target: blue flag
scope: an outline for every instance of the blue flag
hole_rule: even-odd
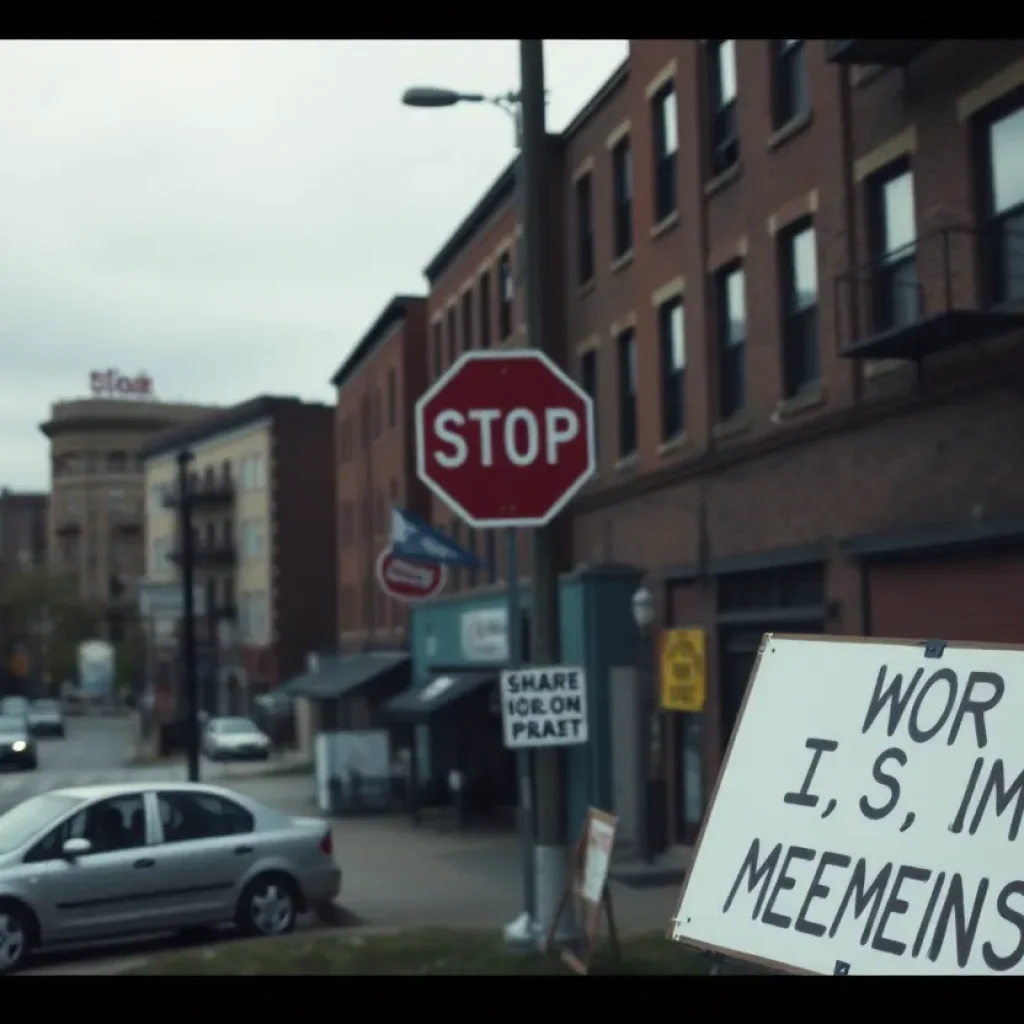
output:
[[[475,555],[455,543],[452,539],[408,511],[392,506],[391,521],[391,545],[393,553],[398,557],[410,561],[474,568],[484,564]]]

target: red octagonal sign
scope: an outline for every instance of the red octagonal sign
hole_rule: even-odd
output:
[[[595,472],[594,412],[592,399],[542,352],[528,349],[504,351],[477,350],[465,353],[420,399],[416,406],[417,477],[472,527],[479,528],[544,526],[551,520]]]

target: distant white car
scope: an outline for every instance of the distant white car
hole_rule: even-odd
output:
[[[211,760],[237,760],[250,759],[265,760],[270,756],[272,746],[270,738],[249,719],[241,717],[220,717],[210,719],[205,726],[202,743],[203,754]]]
[[[44,699],[39,699],[31,702],[28,708],[27,715],[30,730],[34,736],[52,736],[64,738],[65,734],[65,727],[63,713],[60,703],[56,700]]]

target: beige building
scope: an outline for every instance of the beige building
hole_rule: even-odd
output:
[[[195,571],[197,583],[205,589],[208,616],[236,623],[239,641],[262,648],[271,644],[272,628],[270,601],[272,553],[269,525],[271,504],[267,473],[270,450],[270,418],[266,417],[196,442],[188,446],[194,457],[188,473],[192,497]],[[180,549],[177,514],[179,489],[177,451],[170,451],[148,457],[144,465],[146,498],[145,525],[145,576],[154,583],[174,582],[178,577],[177,553]]]
[[[51,442],[51,495],[48,524],[48,562],[54,570],[77,575],[83,597],[103,604],[107,635],[115,642],[122,636],[125,623],[135,612],[135,585],[145,568],[143,540],[143,476],[140,450],[155,434],[210,414],[213,407],[111,398],[87,398],[53,403],[50,418],[39,427]]]
[[[194,583],[203,589],[206,609],[197,637],[216,664],[216,672],[200,671],[202,698],[211,709],[227,712],[246,709],[249,698],[303,671],[308,653],[328,650],[336,630],[336,609],[333,412],[331,407],[284,397],[261,396],[152,439],[143,450],[145,489],[144,565],[146,581],[156,584],[180,581],[180,510],[179,452],[189,451],[188,486],[192,523]]]

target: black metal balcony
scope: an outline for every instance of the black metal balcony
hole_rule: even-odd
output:
[[[126,536],[136,536],[141,534],[143,528],[142,521],[139,515],[127,512],[109,513],[108,521],[111,530],[118,534]]]
[[[73,536],[79,534],[82,528],[82,523],[78,518],[62,518],[57,522],[55,531],[58,536]]]
[[[229,478],[221,478],[214,480],[208,480],[199,482],[189,488],[187,498],[193,509],[222,507],[231,503],[234,499],[236,491],[234,481]],[[176,488],[165,496],[163,503],[164,507],[170,509],[176,509],[180,504],[180,494]]]
[[[834,39],[827,42],[827,58],[830,62],[844,65],[879,66],[894,68],[905,68],[927,49],[935,45],[939,40],[852,39]]]
[[[233,541],[218,540],[214,542],[205,541],[194,544],[193,549],[193,564],[198,567],[213,567],[233,565],[236,560],[237,554],[235,545]],[[169,554],[169,559],[176,564],[181,564],[181,549],[176,549]]]
[[[1018,231],[1004,219],[982,227],[948,227],[923,236],[917,242],[841,274],[835,279],[836,335],[839,354],[852,359],[894,359],[921,362],[926,356],[958,345],[992,339],[1024,327],[1024,230]]]

